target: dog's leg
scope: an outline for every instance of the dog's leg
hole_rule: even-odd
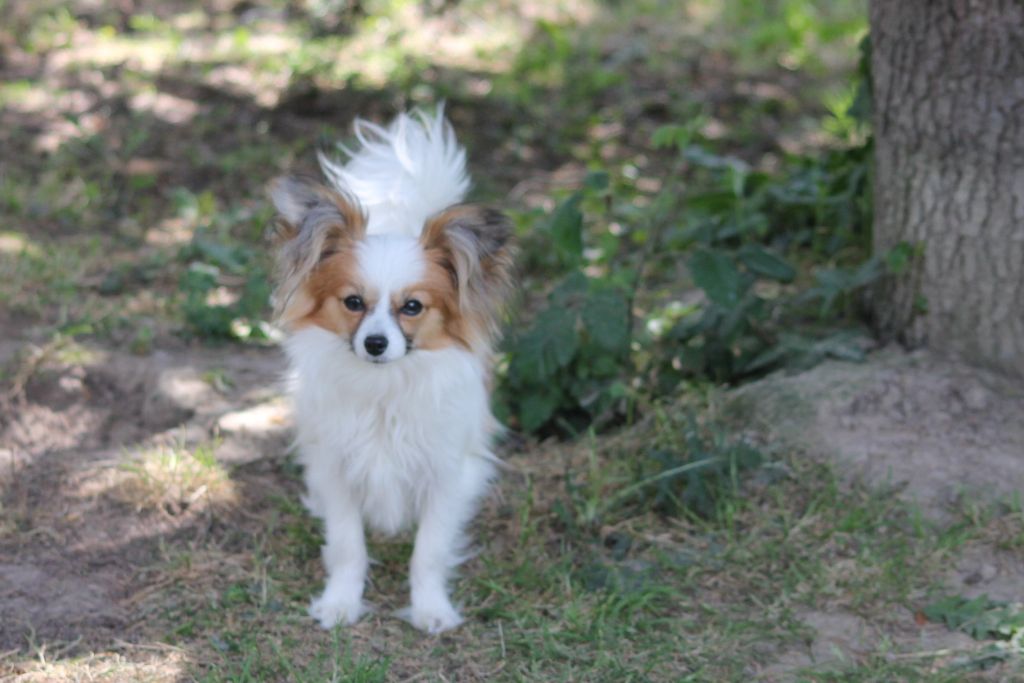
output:
[[[325,527],[326,542],[322,549],[322,556],[327,576],[326,586],[322,595],[311,602],[309,613],[325,628],[330,628],[338,624],[354,624],[367,610],[362,597],[368,566],[368,559],[360,510],[346,491],[336,491],[330,496],[319,495],[316,499],[321,503]]]
[[[458,626],[463,620],[450,601],[447,591],[447,581],[450,570],[460,562],[463,541],[462,532],[474,512],[474,498],[461,497],[458,492],[450,495],[436,495],[431,498],[421,516],[410,567],[411,607],[405,615],[416,628],[432,633],[438,633]]]

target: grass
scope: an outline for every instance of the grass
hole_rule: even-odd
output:
[[[626,497],[588,517],[588,525],[566,524],[565,509],[577,509],[563,473],[571,471],[579,489],[600,500],[629,484],[629,461],[646,445],[672,439],[673,421],[648,419],[611,437],[569,445],[549,444],[509,458],[499,497],[489,500],[476,527],[480,553],[465,566],[455,589],[468,623],[453,633],[431,638],[414,631],[390,613],[405,603],[409,539],[371,541],[372,582],[367,595],[378,610],[351,629],[319,630],[304,613],[309,599],[320,588],[319,527],[298,505],[298,469],[287,459],[262,460],[230,471],[236,504],[206,507],[202,533],[162,536],[157,559],[139,568],[147,578],[129,600],[145,618],[133,639],[87,655],[60,656],[60,643],[49,643],[49,652],[2,662],[24,680],[125,679],[224,681],[385,681],[421,676],[431,680],[634,680],[749,681],[788,653],[806,653],[817,636],[802,623],[808,613],[821,611],[864,618],[880,634],[852,659],[812,664],[789,675],[805,681],[985,680],[985,673],[961,668],[979,660],[986,640],[970,651],[921,650],[916,644],[916,613],[930,604],[952,561],[966,544],[1011,541],[1020,536],[1020,512],[1008,506],[964,515],[947,527],[924,520],[888,492],[844,486],[827,467],[793,454],[777,454],[743,478],[739,490],[726,489],[710,516],[663,517]],[[149,506],[187,499],[202,487],[225,479],[204,447],[194,454],[180,449],[146,454],[113,492],[142,491]],[[664,406],[673,415],[684,407]]]
[[[997,514],[943,528],[922,520],[890,494],[843,487],[826,467],[794,457],[780,457],[722,500],[711,517],[664,518],[626,504],[608,506],[586,526],[567,526],[561,508],[572,505],[562,479],[565,469],[577,473],[581,487],[599,496],[622,485],[621,464],[634,456],[638,445],[664,440],[671,423],[650,420],[606,440],[511,457],[501,499],[490,501],[477,531],[481,551],[464,569],[455,593],[469,620],[459,631],[436,638],[423,637],[390,614],[406,601],[406,567],[411,547],[409,541],[371,543],[373,581],[367,595],[378,611],[353,628],[322,632],[304,614],[309,598],[318,590],[320,531],[297,504],[296,470],[287,460],[234,471],[245,508],[213,508],[209,533],[200,543],[186,536],[164,540],[161,560],[147,570],[159,591],[145,591],[138,606],[148,617],[144,640],[174,653],[176,676],[203,681],[403,680],[414,675],[475,680],[748,680],[787,651],[805,651],[814,637],[800,621],[808,611],[863,615],[880,631],[896,634],[907,631],[959,547],[992,534],[1013,515]],[[956,653],[919,653],[912,661],[894,655],[909,644],[877,639],[853,661],[811,667],[803,681],[862,681],[929,676],[928,680],[966,680],[948,668]],[[284,480],[284,490],[269,495],[261,486]]]
[[[176,443],[146,450],[121,465],[124,476],[116,487],[117,497],[139,511],[146,509],[160,509],[172,515],[177,515],[194,506],[199,507],[212,504],[230,504],[236,498],[233,483],[224,467],[215,457],[216,443],[201,444],[192,448]]]

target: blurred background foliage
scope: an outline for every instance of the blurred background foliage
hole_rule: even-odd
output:
[[[262,188],[271,177],[288,170],[314,171],[316,146],[345,138],[353,116],[386,119],[397,110],[443,101],[470,155],[476,199],[500,204],[515,218],[522,247],[520,300],[511,308],[495,406],[503,420],[522,433],[568,436],[629,422],[665,397],[719,383],[737,383],[781,367],[806,367],[826,357],[859,358],[864,352],[856,294],[885,270],[898,270],[911,256],[906,249],[870,256],[870,99],[865,77],[866,7],[862,0],[815,3],[805,0],[568,0],[528,2],[469,0],[218,0],[0,1],[0,299],[6,320],[37,336],[87,337],[144,354],[165,344],[273,343],[279,335],[268,319],[268,254],[263,235],[270,213]]]

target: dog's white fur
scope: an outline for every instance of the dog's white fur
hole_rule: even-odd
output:
[[[406,353],[400,331],[384,305],[368,312],[352,342],[317,326],[308,326],[290,335],[284,345],[292,368],[291,390],[297,427],[297,443],[308,492],[305,502],[312,513],[325,521],[323,557],[327,578],[324,592],[310,604],[310,613],[324,628],[353,623],[368,609],[362,598],[368,569],[364,524],[387,535],[415,526],[416,534],[410,570],[411,605],[402,615],[419,629],[435,633],[458,626],[462,619],[448,597],[447,583],[452,569],[465,557],[464,531],[496,470],[489,444],[497,426],[488,406],[486,358],[459,346]],[[387,129],[360,120],[354,127],[361,146],[344,165],[321,157],[322,167],[337,189],[355,197],[368,214],[368,235],[356,250],[360,275],[381,292],[382,301],[420,278],[425,265],[417,234],[428,217],[462,199],[468,187],[464,153],[439,109],[435,116],[402,114]],[[391,357],[370,359],[361,342],[369,333],[387,336]],[[288,216],[288,197],[274,196],[279,212]]]
[[[360,147],[354,151],[341,144],[337,146],[349,158],[343,165],[321,153],[319,158],[322,170],[335,186],[354,195],[368,214],[369,222],[367,228],[369,234],[398,234],[417,237],[427,217],[463,200],[471,184],[465,166],[465,150],[458,144],[453,130],[444,117],[440,106],[433,117],[421,111],[398,115],[387,128],[358,118],[352,127]]]

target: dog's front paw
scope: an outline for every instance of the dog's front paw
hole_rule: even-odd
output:
[[[460,625],[464,620],[446,597],[421,602],[414,602],[412,606],[402,610],[397,614],[416,628],[431,634],[437,634],[454,628]]]
[[[366,613],[371,610],[359,597],[354,598],[343,596],[332,595],[326,590],[323,595],[312,600],[308,611],[311,617],[317,620],[323,628],[328,629],[340,624],[351,625],[355,623]]]

